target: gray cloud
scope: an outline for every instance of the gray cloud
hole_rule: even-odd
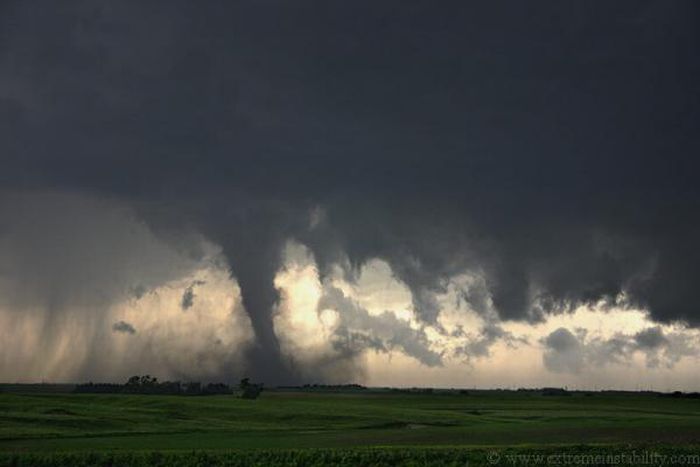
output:
[[[543,362],[547,369],[554,372],[578,373],[587,366],[602,366],[612,364],[630,364],[635,353],[639,352],[644,355],[647,367],[654,368],[661,366],[672,368],[684,357],[700,358],[700,343],[698,336],[682,330],[665,333],[660,326],[645,329],[634,334],[616,333],[612,338],[588,337],[585,331],[580,329],[576,336],[564,328],[559,328],[540,341],[544,345]]]
[[[0,305],[10,310],[20,310],[34,306],[46,307],[47,311],[59,313],[68,308],[99,308],[107,306],[131,291],[138,289],[150,289],[166,281],[181,277],[192,268],[201,257],[185,255],[155,236],[149,227],[136,218],[133,210],[118,201],[53,192],[33,193],[3,193],[0,202],[0,286],[2,291]]]
[[[194,303],[195,294],[194,293],[194,287],[200,285],[204,285],[205,281],[195,281],[186,288],[182,296],[181,303],[181,309],[185,310],[189,309]]]
[[[332,344],[336,350],[340,350],[342,355],[357,354],[366,349],[385,351],[396,349],[414,358],[424,365],[431,367],[442,366],[442,355],[430,349],[430,345],[425,332],[421,329],[413,329],[408,322],[397,318],[394,313],[386,311],[378,315],[372,315],[349,297],[345,296],[341,290],[331,286],[326,286],[322,297],[318,305],[319,310],[332,309],[338,311],[340,323],[332,340]]]
[[[608,339],[603,339],[598,337],[591,339],[587,346],[587,356],[593,365],[600,366],[611,364],[628,364],[634,350],[630,345],[630,337],[621,333],[619,333]]]
[[[34,193],[4,193],[0,200],[0,316],[16,324],[17,332],[0,336],[9,356],[0,367],[0,378],[18,378],[29,372],[36,378],[37,367],[65,378],[90,379],[101,373],[110,379],[109,367],[118,365],[120,356],[112,356],[113,360],[105,362],[106,354],[94,350],[105,346],[112,332],[133,334],[135,330],[132,324],[123,321],[112,323],[112,310],[114,306],[134,299],[134,290],[151,290],[186,276],[202,264],[203,253],[184,252],[160,238],[134,215],[134,211],[119,201],[52,192]],[[36,344],[12,347],[7,340],[17,337]],[[45,368],[40,365],[54,361],[56,368]],[[150,358],[144,355],[140,363],[147,367]],[[164,371],[163,364],[149,363]],[[71,346],[64,343],[69,335]]]
[[[133,325],[127,322],[123,321],[118,321],[113,324],[112,327],[113,332],[123,333],[128,334],[136,334],[136,330]]]
[[[514,348],[521,344],[528,344],[527,339],[518,336],[514,336],[511,332],[506,331],[498,324],[491,322],[484,325],[476,336],[468,336],[460,325],[450,336],[467,340],[466,344],[457,347],[454,352],[457,356],[464,356],[468,360],[489,357],[491,354],[491,347],[500,341],[504,342],[509,346]]]
[[[181,306],[183,310],[187,310],[188,309],[193,305],[194,301],[194,293],[192,288],[188,287],[183,294],[181,302]]]
[[[639,349],[644,349],[653,350],[668,344],[668,341],[661,328],[657,326],[643,330],[634,335],[634,341]]]
[[[578,373],[584,367],[584,359],[583,348],[579,338],[564,328],[558,328],[543,339],[542,343],[545,347],[545,351],[543,355],[543,363],[548,370],[559,373],[564,372]]]

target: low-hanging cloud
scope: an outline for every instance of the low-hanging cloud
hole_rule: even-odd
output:
[[[503,329],[501,326],[492,322],[488,322],[480,328],[476,336],[473,335],[467,336],[461,326],[449,336],[456,338],[460,341],[466,340],[465,343],[456,347],[453,352],[457,356],[465,357],[469,361],[476,359],[488,357],[491,355],[491,348],[501,341],[511,348],[515,348],[519,345],[525,345],[529,343],[526,338],[522,336],[516,336],[512,333]]]
[[[590,337],[585,329],[579,329],[576,334],[565,328],[558,328],[540,341],[543,347],[543,364],[549,370],[556,373],[579,373],[587,367],[597,367],[614,364],[629,365],[637,352],[643,356],[648,368],[666,367],[671,369],[683,358],[700,358],[700,335],[686,330],[677,330],[666,332],[659,326],[653,326],[639,331],[633,334],[616,333],[611,337],[605,338],[597,336]]]
[[[275,313],[275,330],[280,340],[283,355],[306,379],[345,382],[362,380],[364,373],[361,363],[368,352],[390,355],[402,354],[412,358],[417,363],[428,368],[442,367],[444,354],[434,348],[435,344],[428,336],[422,324],[397,315],[397,311],[376,309],[377,302],[371,310],[359,300],[357,295],[346,289],[351,283],[340,284],[338,275],[324,277],[320,275],[308,249],[296,243],[289,243],[285,249],[285,265],[276,278],[275,284],[281,290],[281,300]]]
[[[407,355],[428,366],[442,366],[442,358],[440,354],[430,348],[430,343],[423,329],[414,329],[407,321],[399,319],[394,313],[387,311],[377,315],[372,315],[355,301],[348,297],[339,289],[332,286],[327,286],[318,304],[319,310],[330,309],[337,311],[339,318],[338,326],[332,341],[334,348],[345,351],[350,350],[356,352],[369,348],[381,351],[399,349]]]
[[[583,368],[584,362],[584,357],[583,347],[578,337],[565,328],[559,328],[548,335],[542,342],[545,348],[543,356],[543,362],[546,368],[554,372],[568,372],[577,373]]]

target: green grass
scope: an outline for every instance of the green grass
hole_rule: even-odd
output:
[[[275,456],[345,456],[388,455],[398,466],[408,451],[415,459],[438,455],[440,463],[461,462],[466,447],[473,465],[490,449],[571,449],[575,446],[585,445],[608,449],[612,446],[661,446],[665,449],[693,449],[700,444],[700,400],[662,398],[654,395],[600,394],[591,397],[578,394],[567,397],[547,397],[531,393],[481,392],[470,394],[320,393],[265,392],[259,400],[244,400],[229,396],[192,397],[172,396],[65,394],[0,394],[0,460],[9,465],[42,464],[42,456],[48,456],[60,465],[79,464],[90,456],[112,456],[110,461],[83,465],[117,465],[121,462],[154,465],[151,451],[159,451],[162,456],[174,455],[193,460],[198,454],[213,456],[210,465],[236,465],[232,459],[244,456],[264,457],[271,466]],[[364,465],[358,457],[354,465]]]
[[[565,450],[550,448],[506,448],[497,450],[480,448],[465,449],[459,448],[381,448],[229,451],[153,452],[130,451],[126,452],[68,453],[0,454],[0,466],[68,466],[72,467],[89,466],[151,466],[176,467],[205,466],[209,467],[224,466],[234,467],[255,466],[267,467],[282,466],[393,466],[503,466],[526,465],[643,465],[683,466],[700,464],[700,455],[697,450],[685,447],[649,447],[645,449],[625,447],[621,448],[605,447],[575,446]]]

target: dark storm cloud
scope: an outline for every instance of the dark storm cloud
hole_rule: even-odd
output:
[[[692,1],[652,2],[413,2],[132,2],[79,1],[66,3],[3,2],[0,17],[0,183],[8,190],[53,189],[116,197],[132,205],[154,230],[195,229],[223,247],[259,341],[251,355],[263,377],[291,379],[281,363],[271,313],[279,298],[273,281],[284,242],[293,237],[311,247],[322,273],[335,263],[344,265],[349,275],[370,258],[382,258],[411,290],[417,315],[433,325],[441,309],[434,295],[445,290],[451,276],[467,271],[482,275],[495,308],[503,319],[541,320],[543,313],[603,299],[648,307],[654,319],[699,324],[696,265],[700,262],[697,169],[699,108],[698,5]]]

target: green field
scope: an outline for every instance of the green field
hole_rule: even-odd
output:
[[[363,464],[364,456],[387,456],[384,465],[436,463],[490,465],[486,455],[496,451],[502,457],[511,452],[563,452],[616,453],[658,450],[669,453],[700,454],[700,400],[667,398],[649,394],[605,394],[561,396],[543,396],[537,393],[493,392],[418,394],[382,392],[331,393],[267,391],[258,400],[245,400],[230,396],[187,397],[177,396],[10,393],[0,393],[0,462],[11,465],[47,463],[98,465],[125,464],[172,465],[176,459],[190,459],[182,465],[248,464],[273,465],[312,464],[312,459],[325,459],[324,463],[342,464],[331,456],[359,456],[347,465],[383,464],[378,461]],[[501,458],[502,465],[513,465]]]

